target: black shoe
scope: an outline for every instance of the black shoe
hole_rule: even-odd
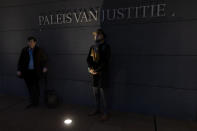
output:
[[[87,115],[89,116],[93,116],[97,115],[101,113],[99,110],[98,110],[91,112]]]
[[[40,105],[37,103],[32,103],[28,105],[27,104],[26,109],[37,107]]]
[[[99,120],[103,122],[109,120],[110,117],[109,114],[103,114],[100,118]]]
[[[30,104],[26,106],[26,109],[29,109],[34,107],[34,105],[32,104]]]

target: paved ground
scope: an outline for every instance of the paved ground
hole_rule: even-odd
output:
[[[112,116],[110,120],[106,122],[102,122],[98,121],[98,117],[87,117],[88,112],[93,110],[87,107],[83,107],[67,105],[62,105],[55,109],[47,109],[44,105],[37,108],[29,109],[25,109],[27,101],[21,98],[4,96],[0,95],[0,131],[197,131],[197,122],[189,121],[176,120],[161,118],[156,118],[156,122],[152,116],[145,116],[137,114],[130,113],[126,113],[112,112]],[[63,122],[65,118],[70,118],[73,120],[73,124],[69,127],[65,126]]]

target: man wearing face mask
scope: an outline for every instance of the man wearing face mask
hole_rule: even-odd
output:
[[[39,102],[39,97],[40,91],[39,84],[39,80],[43,74],[47,72],[47,56],[41,48],[37,45],[37,41],[35,37],[29,37],[27,40],[28,45],[22,49],[18,62],[17,69],[17,76],[24,79],[29,92],[30,102],[30,104],[26,107],[29,108],[37,106],[38,106]]]
[[[107,87],[107,79],[108,65],[110,57],[110,47],[105,41],[105,35],[102,29],[98,29],[95,33],[94,31],[93,34],[95,42],[90,48],[89,53],[87,59],[88,66],[88,70],[91,76],[92,80],[92,86],[96,102],[96,110],[90,113],[89,116],[93,116],[98,114],[103,113],[100,119],[102,121],[104,121],[108,119],[109,117],[107,107],[106,95],[105,91]]]

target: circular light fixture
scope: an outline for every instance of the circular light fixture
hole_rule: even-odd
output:
[[[72,121],[71,119],[67,119],[63,122],[67,125],[69,125],[73,122]]]

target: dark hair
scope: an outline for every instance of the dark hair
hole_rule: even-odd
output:
[[[34,40],[32,41],[37,42],[37,39],[35,37],[31,36],[30,37],[29,36],[27,40],[29,41]]]

